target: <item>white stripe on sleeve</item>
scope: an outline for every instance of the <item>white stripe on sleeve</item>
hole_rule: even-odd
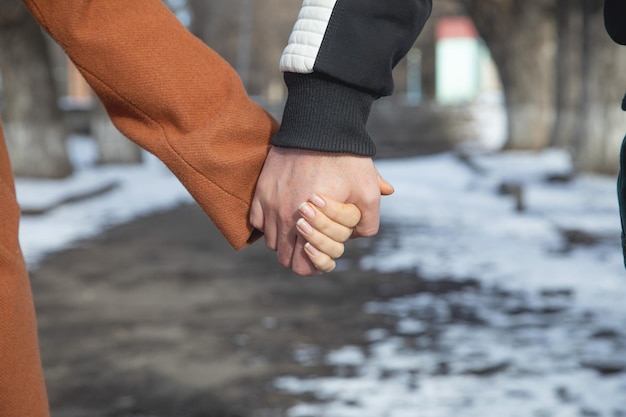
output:
[[[334,8],[337,0],[304,0],[302,7],[289,39],[288,44],[284,50],[280,62],[280,71],[285,72],[304,73],[304,74],[313,72],[314,65],[318,54]]]

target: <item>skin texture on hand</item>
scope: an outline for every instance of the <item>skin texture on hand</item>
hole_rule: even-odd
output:
[[[352,236],[353,230],[360,221],[361,213],[355,205],[349,203],[344,204],[325,196],[315,194],[310,197],[308,202],[302,203],[299,208],[299,212],[302,217],[296,222],[296,228],[306,242],[304,248],[308,257],[320,273],[330,272],[336,268],[335,260],[344,254],[344,242]]]
[[[371,158],[346,154],[336,154],[288,148],[272,147],[269,153],[258,181],[251,209],[250,220],[252,225],[265,233],[266,246],[278,252],[279,263],[300,275],[314,275],[317,271],[304,251],[305,240],[297,233],[296,223],[300,216],[298,209],[312,194],[319,193],[330,197],[340,202],[347,202],[356,205],[361,213],[361,220],[354,231],[354,237],[368,237],[376,234],[379,226],[381,187],[387,190],[391,187],[380,184],[378,173]]]

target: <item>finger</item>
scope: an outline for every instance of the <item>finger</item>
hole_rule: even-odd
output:
[[[320,274],[320,273],[307,254],[304,249],[306,242],[302,236],[298,236],[296,240],[296,244],[294,250],[292,261],[292,270],[297,274],[303,276],[307,276],[316,275]]]
[[[309,201],[329,218],[333,221],[350,228],[355,227],[359,222],[361,217],[361,213],[357,207],[353,204],[347,203],[342,203],[332,198],[319,194],[313,194],[309,199]]]
[[[265,243],[269,250],[276,251],[277,249],[277,229],[275,224],[270,218],[266,221],[261,203],[256,199],[254,199],[251,206],[250,217],[250,222],[252,226],[264,233]]]
[[[318,271],[326,273],[332,271],[336,268],[336,264],[335,260],[331,258],[327,255],[321,252],[310,243],[304,245],[304,250],[309,258]]]
[[[268,222],[264,228],[264,233],[265,243],[268,248],[273,251],[277,251],[278,247],[277,233],[277,229],[276,225],[268,220]]]
[[[344,252],[344,244],[336,241],[324,234],[316,230],[304,219],[299,219],[297,223],[297,229],[305,240],[313,245],[317,249],[334,259],[341,257]]]
[[[361,206],[362,214],[361,220],[357,226],[355,227],[353,237],[371,237],[377,234],[379,229],[380,215],[380,196],[379,197]]]
[[[278,259],[280,264],[287,268],[292,268],[292,259],[297,236],[295,227],[282,224],[277,229],[277,245]]]
[[[391,183],[387,182],[377,171],[377,176],[381,195],[385,196],[393,194],[395,190]]]
[[[352,228],[344,226],[343,225],[332,220],[322,212],[310,203],[306,202],[299,207],[299,211],[302,217],[306,219],[313,228],[332,239],[338,242],[343,242],[349,238],[352,234]]]
[[[264,231],[264,216],[262,206],[260,202],[255,198],[252,202],[250,210],[249,220],[252,226],[260,231]]]

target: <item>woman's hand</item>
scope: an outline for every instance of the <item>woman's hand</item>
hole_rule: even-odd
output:
[[[298,231],[307,242],[304,247],[305,252],[318,271],[323,272],[332,272],[336,266],[336,259],[342,256],[344,252],[344,242],[352,236],[354,229],[359,222],[362,215],[355,205],[342,203],[323,195],[313,194],[308,201],[301,204],[298,211],[302,217],[298,220],[296,226]]]

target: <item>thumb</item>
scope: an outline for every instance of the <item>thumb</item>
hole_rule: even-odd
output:
[[[387,181],[377,172],[378,181],[381,195],[385,196],[390,195],[395,191],[393,186]]]

